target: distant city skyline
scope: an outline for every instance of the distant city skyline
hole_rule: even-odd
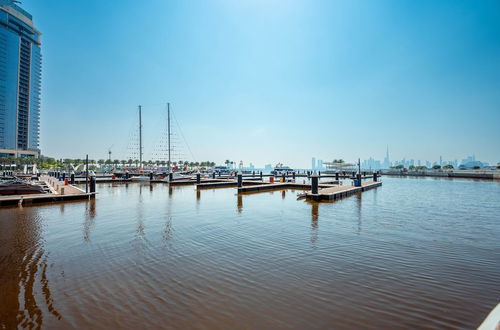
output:
[[[144,105],[145,159],[154,158],[166,102],[170,102],[182,131],[179,136],[185,159],[194,161],[211,160],[221,164],[228,159],[261,165],[280,162],[298,168],[310,168],[310,154],[321,160],[341,158],[351,161],[370,158],[383,159],[387,143],[393,159],[460,159],[475,153],[477,159],[496,164],[500,159],[500,92],[500,3],[496,1],[467,2],[457,1],[421,2],[417,3],[395,1],[373,2],[338,1],[174,1],[152,0],[137,5],[137,1],[125,0],[120,2],[44,0],[23,2],[22,6],[35,17],[37,26],[44,34],[40,149],[44,155],[60,158],[82,158],[87,154],[94,159],[106,159],[111,146],[114,158],[126,159],[131,132],[136,124],[136,109],[139,104]]]

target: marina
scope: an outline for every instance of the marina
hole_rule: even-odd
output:
[[[15,329],[274,329],[459,329],[500,330],[500,97],[500,5],[498,1],[226,1],[44,1],[0,0],[0,330]]]

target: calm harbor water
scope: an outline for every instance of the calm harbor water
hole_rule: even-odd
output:
[[[169,188],[161,184],[98,185],[99,197],[94,201],[0,209],[0,328],[28,327],[57,328],[336,328],[419,328],[423,327],[475,328],[500,299],[500,183],[485,181],[384,177],[382,187],[332,203],[311,203],[296,199],[297,190],[236,196],[235,189],[202,190],[198,195],[193,186]]]

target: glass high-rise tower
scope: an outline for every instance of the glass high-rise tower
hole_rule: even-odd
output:
[[[41,70],[40,33],[34,26],[31,15],[17,5],[14,0],[0,0],[0,156],[11,156],[20,157],[39,156],[39,130],[40,108]]]

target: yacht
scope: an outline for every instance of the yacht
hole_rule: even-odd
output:
[[[216,175],[229,175],[229,168],[228,170],[227,166],[215,166],[213,170],[214,171]]]
[[[285,174],[285,175],[289,175],[293,174],[294,170],[291,168],[280,163],[276,165],[271,173],[272,174],[276,176],[279,176]]]

